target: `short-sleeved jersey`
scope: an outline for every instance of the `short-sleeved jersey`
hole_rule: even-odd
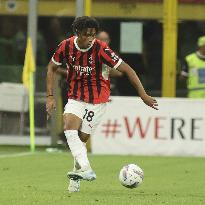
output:
[[[95,39],[90,47],[86,49],[80,49],[77,44],[77,37],[74,36],[61,42],[58,47],[52,58],[52,60],[55,64],[60,66],[65,61],[67,66],[68,72],[67,76],[68,90],[68,98],[86,102],[88,103],[97,104],[106,102],[109,100],[110,92],[110,83],[109,79],[104,79],[102,72],[102,65],[105,64],[112,68],[116,68],[122,63],[122,59],[117,56],[104,42]]]

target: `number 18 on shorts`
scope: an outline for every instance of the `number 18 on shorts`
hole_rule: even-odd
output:
[[[82,119],[82,124],[80,130],[81,131],[87,134],[92,134],[100,122],[102,117],[106,110],[106,105],[107,103],[96,104],[92,104],[84,102],[71,99],[68,99],[68,101],[64,109],[64,114],[66,114],[70,113],[75,115],[81,119]]]

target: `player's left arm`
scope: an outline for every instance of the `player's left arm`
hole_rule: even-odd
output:
[[[123,73],[118,71],[119,70],[117,70],[113,68],[111,68],[109,73],[109,77],[113,78],[114,76],[114,78],[118,77],[122,77],[123,75]]]
[[[101,59],[103,63],[112,68],[116,69],[121,72],[126,74],[134,87],[137,91],[139,95],[145,104],[157,110],[158,110],[158,106],[157,101],[146,93],[136,73],[135,72],[129,65],[122,61],[122,59],[117,56],[106,44],[104,46],[103,43],[100,52]]]
[[[157,110],[158,110],[158,105],[156,99],[148,95],[147,94],[139,78],[136,73],[127,63],[123,62],[117,67],[117,70],[121,72],[126,74],[129,80],[134,87],[137,91],[139,95],[145,104]]]

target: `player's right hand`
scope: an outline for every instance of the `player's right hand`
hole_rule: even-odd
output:
[[[149,106],[153,108],[154,109],[158,110],[158,104],[156,100],[157,99],[155,99],[152,97],[146,94],[147,95],[145,95],[142,97],[141,97],[144,103]]]
[[[48,96],[46,100],[46,105],[47,119],[48,120],[51,115],[54,109],[55,111],[56,108],[56,104],[54,96]]]

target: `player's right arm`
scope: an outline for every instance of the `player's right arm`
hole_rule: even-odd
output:
[[[55,75],[58,68],[62,65],[63,59],[65,57],[64,55],[65,51],[64,53],[65,48],[66,40],[65,40],[61,42],[55,52],[51,60],[48,65],[47,70],[47,90],[46,105],[47,119],[48,119],[50,115],[51,117],[52,111],[56,108],[56,104],[53,91],[54,91]]]
[[[56,73],[62,76],[67,77],[68,71],[65,69],[61,67],[58,67],[56,71]]]
[[[47,68],[47,91],[46,102],[46,106],[47,118],[49,118],[50,114],[51,116],[53,110],[55,110],[56,106],[56,104],[53,92],[54,89],[55,77],[56,72],[59,66],[54,63],[51,61],[50,61]]]

